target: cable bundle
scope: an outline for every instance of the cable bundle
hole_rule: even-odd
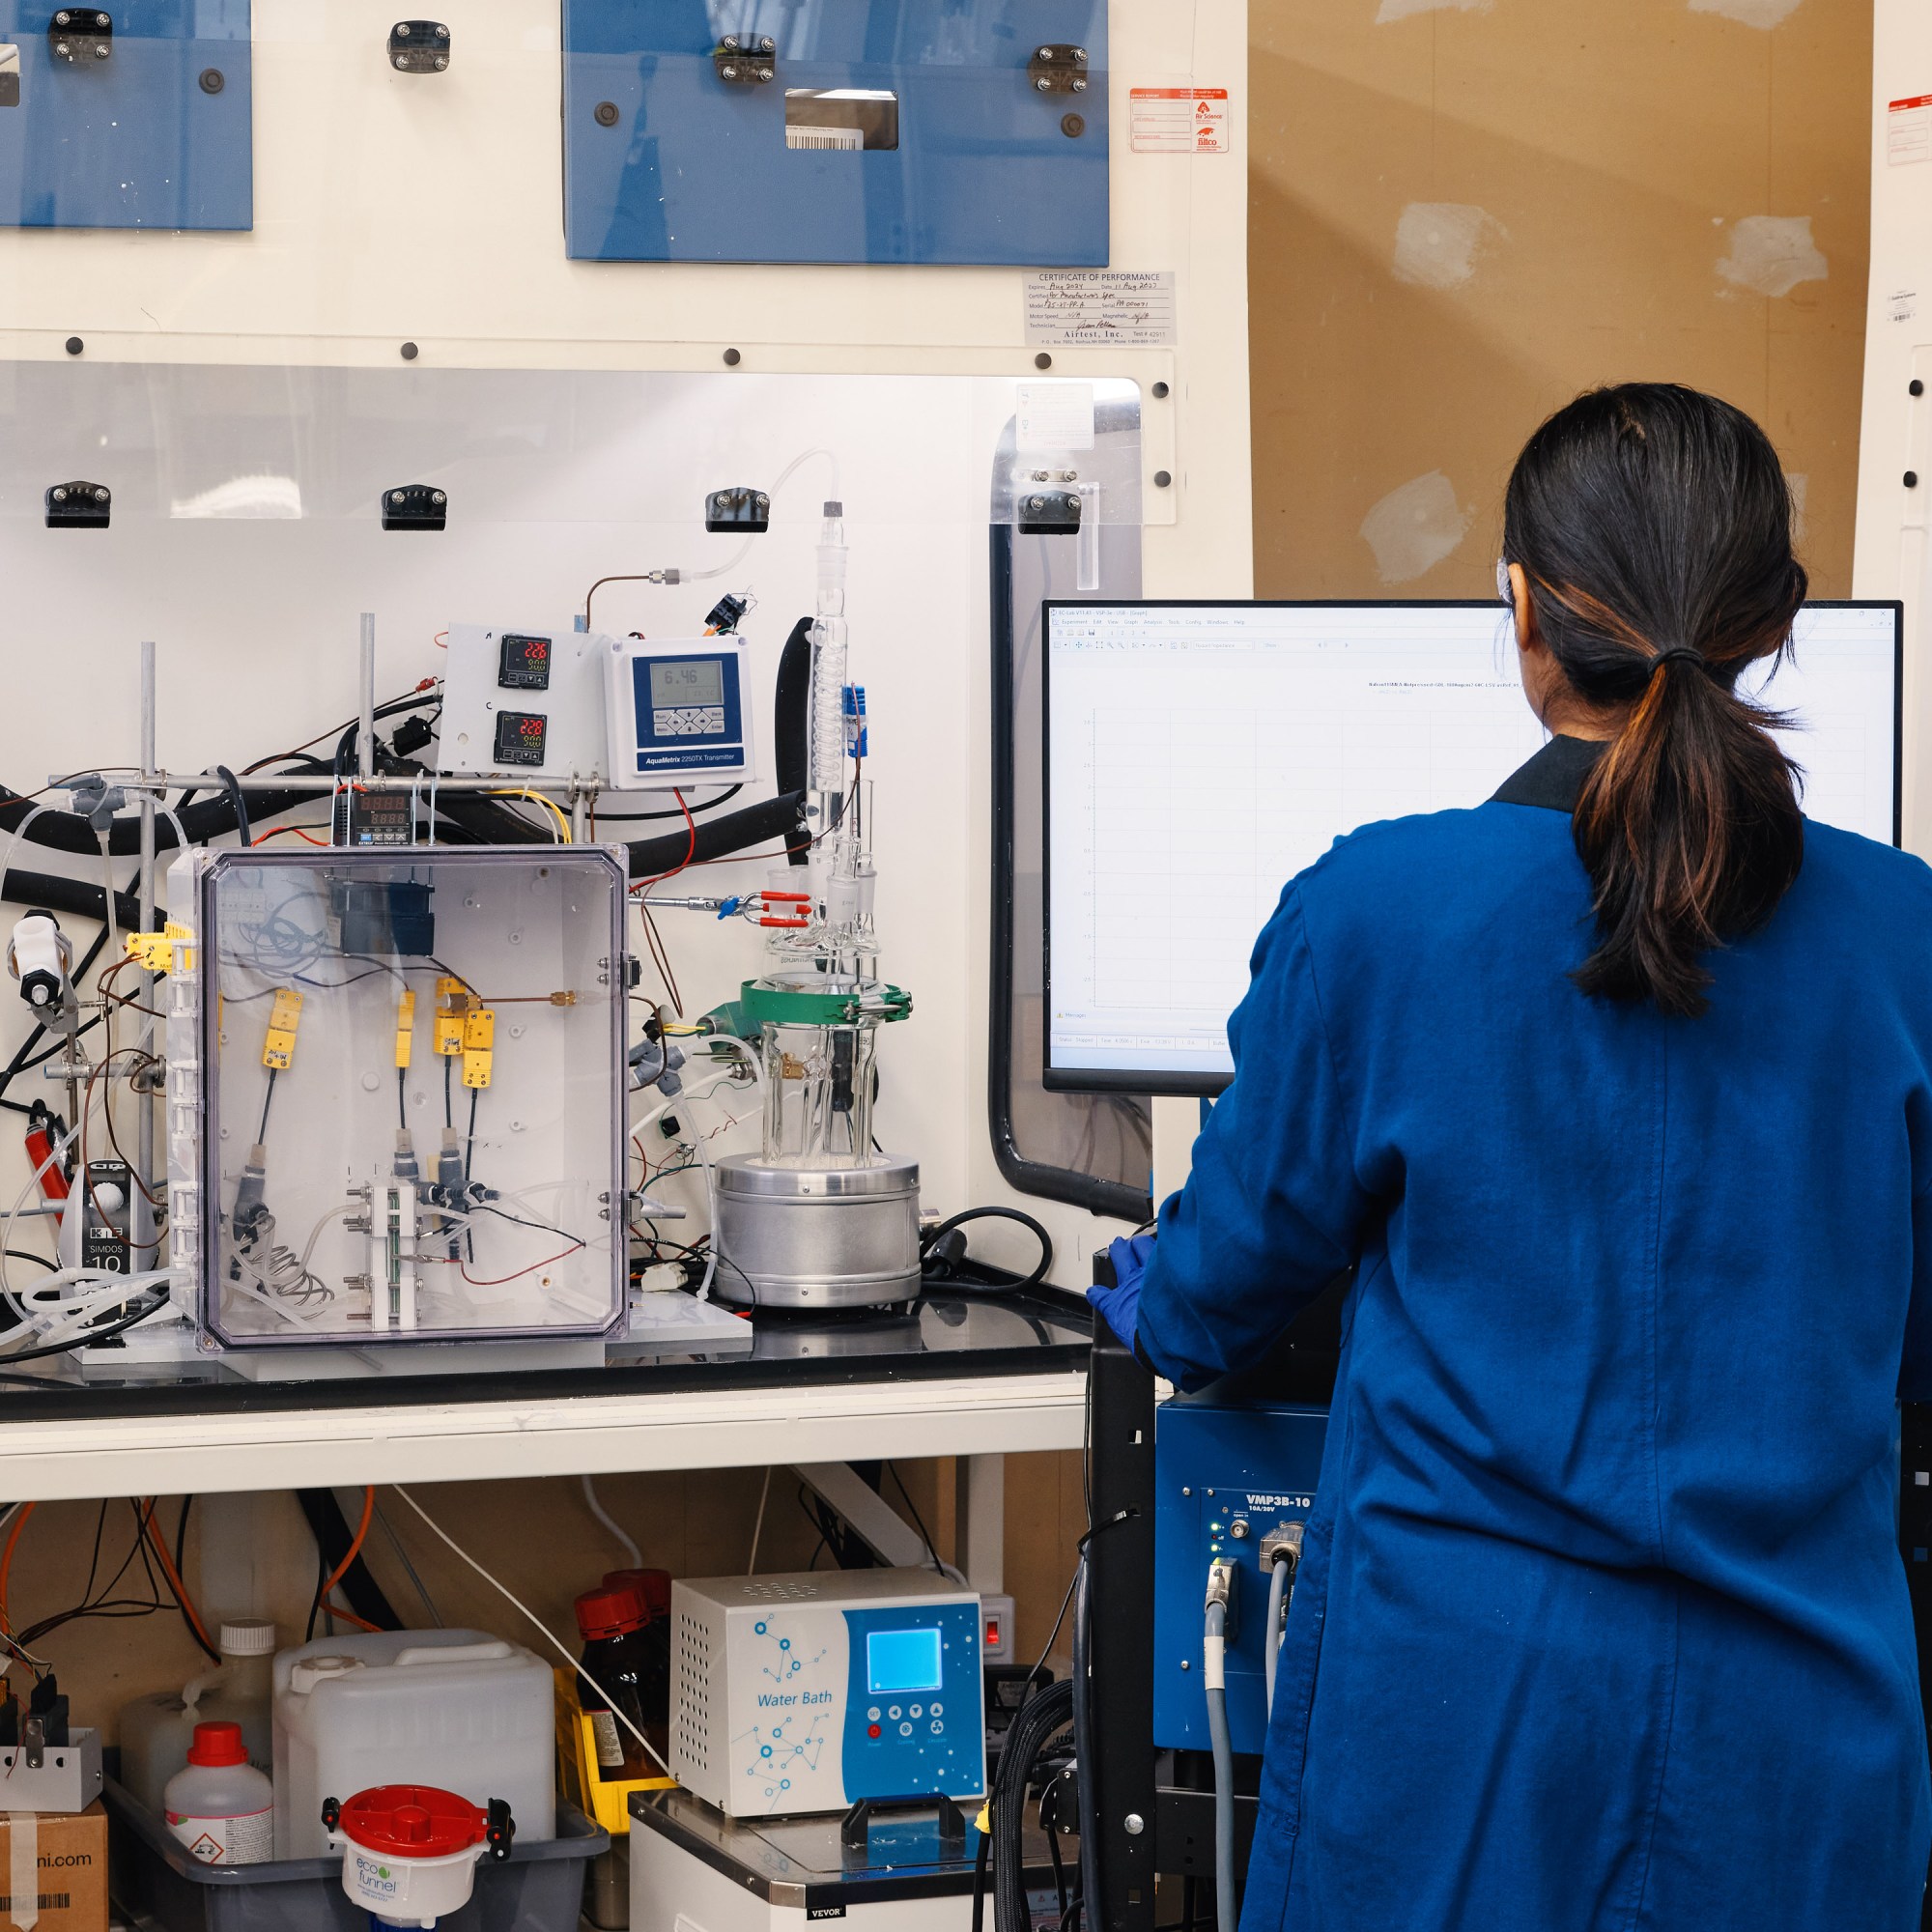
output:
[[[1024,1832],[1026,1796],[1036,1767],[1053,1740],[1073,1723],[1073,1694],[1071,1683],[1057,1683],[1029,1699],[1015,1717],[1003,1748],[989,1800],[995,1932],[1032,1932],[1033,1921],[1026,1895]],[[976,1870],[974,1924],[980,1925],[980,1874]],[[983,1868],[986,1840],[982,1838],[980,1863]]]

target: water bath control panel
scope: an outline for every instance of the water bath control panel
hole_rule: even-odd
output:
[[[672,1593],[672,1769],[680,1783],[730,1816],[778,1816],[843,1809],[863,1799],[889,1801],[944,1795],[962,1802],[984,1794],[984,1757],[980,1598],[928,1569],[680,1580]]]

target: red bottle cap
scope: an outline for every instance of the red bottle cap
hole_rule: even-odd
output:
[[[619,1636],[640,1629],[647,1619],[636,1593],[627,1585],[620,1588],[602,1588],[584,1593],[575,1600],[575,1613],[580,1633],[587,1640]]]
[[[400,1859],[432,1859],[457,1853],[485,1840],[489,1817],[484,1809],[444,1789],[408,1785],[390,1785],[362,1791],[341,1805],[338,1830],[355,1845],[379,1856]]]
[[[227,1719],[196,1723],[187,1758],[190,1764],[207,1767],[227,1767],[247,1763],[247,1754],[240,1724]]]
[[[607,1573],[603,1579],[605,1589],[629,1588],[637,1598],[647,1622],[669,1613],[672,1581],[669,1572],[660,1569],[629,1569]]]

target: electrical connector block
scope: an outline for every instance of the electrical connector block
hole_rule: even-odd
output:
[[[447,1057],[459,1055],[464,1051],[464,1019],[469,1005],[469,995],[462,982],[452,978],[443,977],[437,980],[436,990],[439,1004],[435,1019],[435,1050],[438,1055]]]
[[[411,1064],[416,996],[413,989],[405,989],[399,997],[395,1040],[395,1065],[398,1069],[407,1069]]]
[[[126,937],[127,953],[149,972],[167,973],[174,969],[176,945],[193,939],[190,929],[170,920],[158,933],[128,933]],[[185,956],[185,966],[192,971],[193,959],[191,950]]]
[[[301,991],[292,988],[278,988],[275,992],[263,1050],[263,1065],[274,1071],[286,1070],[290,1067],[303,1002]]]
[[[485,1089],[491,1084],[496,1015],[493,1010],[475,1006],[463,1016],[462,1051],[463,1055],[462,1083],[468,1089]]]

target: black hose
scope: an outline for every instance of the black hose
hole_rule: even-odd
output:
[[[982,1219],[1006,1219],[1026,1227],[1039,1242],[1040,1258],[1033,1272],[1020,1281],[994,1289],[980,1289],[983,1293],[1018,1293],[1038,1286],[1044,1279],[1052,1264],[1054,1250],[1050,1235],[1041,1223],[1023,1211],[1004,1206],[985,1206],[966,1209],[948,1218],[921,1237],[922,1254],[928,1252],[943,1236],[972,1221]],[[949,1286],[975,1287],[952,1283],[949,1280]]]
[[[774,773],[779,793],[807,790],[810,777],[810,697],[812,617],[799,618],[782,648],[778,670],[774,700]],[[802,845],[788,851],[788,864],[801,867],[809,862],[809,854]]]
[[[26,827],[23,836],[27,843],[99,858],[99,838],[86,815],[44,808]],[[178,814],[190,843],[201,843],[239,830],[234,797],[225,793],[187,807]],[[252,816],[266,820],[318,798],[327,798],[333,783],[326,778],[311,781],[294,777],[288,789],[254,794]],[[117,818],[109,829],[109,852],[118,858],[140,855],[140,829],[135,817]],[[33,810],[32,803],[16,794],[0,791],[0,831],[12,831],[21,826]],[[157,852],[174,848],[177,842],[171,819],[157,815],[155,831]]]
[[[311,1488],[297,1491],[298,1501],[316,1541],[324,1577],[341,1562],[354,1538],[332,1490]],[[385,1631],[406,1628],[358,1553],[336,1586],[356,1615]]]
[[[723,816],[696,823],[695,841],[690,829],[629,844],[629,875],[634,879],[655,877],[672,872],[686,864],[723,857],[776,838],[789,843],[801,837],[803,793],[788,790],[774,798]]]
[[[227,765],[218,765],[213,768],[227,789],[233,808],[241,842],[245,847],[253,844],[251,821],[244,794],[233,771]]]
[[[63,877],[14,869],[9,869],[0,883],[0,899],[105,923],[105,895],[101,887]],[[116,921],[122,930],[129,932],[140,930],[140,902],[135,894],[116,892],[115,898]]]

